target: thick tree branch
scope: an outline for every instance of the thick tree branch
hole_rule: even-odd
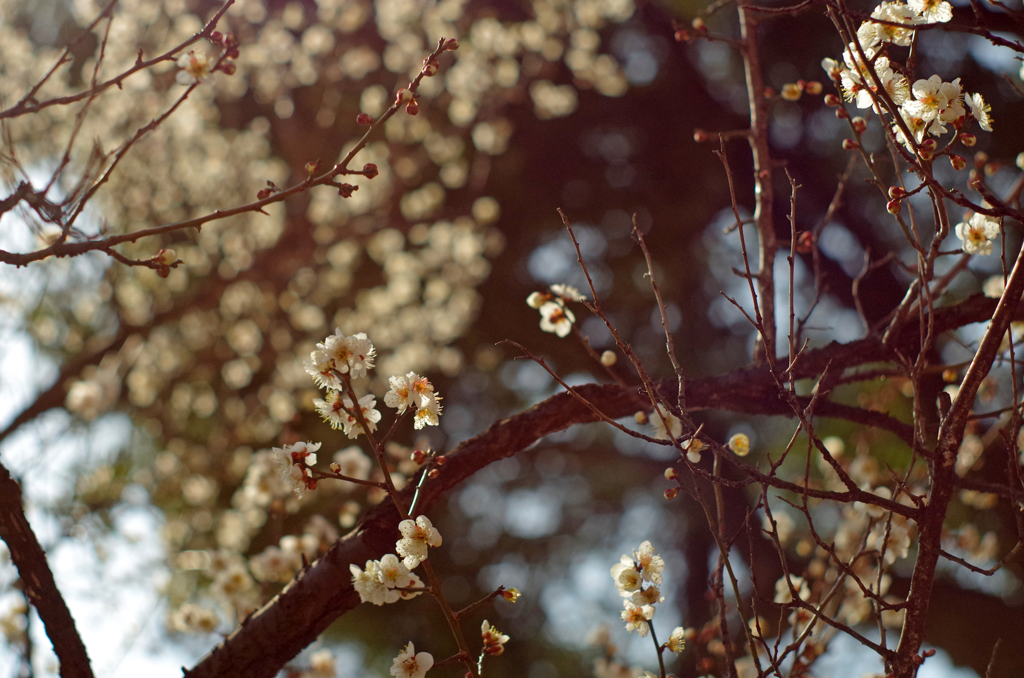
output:
[[[55,583],[44,552],[24,514],[21,488],[4,466],[0,465],[0,535],[10,550],[12,560],[17,568],[27,597],[36,610],[53,645],[53,649],[60,662],[60,675],[64,678],[93,678],[93,674],[85,647],[78,633],[73,619]]]

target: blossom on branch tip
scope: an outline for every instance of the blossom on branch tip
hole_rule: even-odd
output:
[[[208,57],[202,50],[191,50],[178,58],[177,64],[180,69],[176,77],[178,83],[184,85],[190,85],[194,83],[204,83],[210,81],[213,77],[213,71],[214,61]]]
[[[365,333],[359,333],[349,336],[344,335],[340,329],[336,329],[335,334],[329,336],[312,351],[310,360],[304,363],[305,370],[320,387],[341,390],[343,386],[339,375],[349,374],[354,378],[365,376],[368,370],[374,367],[375,349]]]
[[[396,678],[423,678],[428,670],[433,666],[434,660],[431,654],[426,652],[415,653],[414,645],[411,641],[405,648],[394,660],[390,673]]]
[[[810,596],[810,588],[803,578],[798,576],[793,576],[788,579],[784,576],[776,582],[776,594],[773,602],[780,604],[785,604],[792,603],[794,600],[790,586],[792,583],[792,589],[796,591],[800,600],[806,601]]]
[[[315,453],[320,447],[322,443],[303,442],[299,442],[280,448],[273,448],[272,452],[281,478],[293,491],[297,496],[301,497],[304,489],[313,489],[317,486],[308,469],[318,461]]]
[[[669,638],[665,643],[665,647],[672,652],[677,654],[683,651],[685,647],[685,629],[682,627],[676,627],[672,632]]]
[[[626,622],[626,631],[631,632],[636,629],[641,637],[646,637],[649,631],[649,622],[653,617],[655,613],[655,608],[651,605],[638,606],[628,600],[623,602],[625,608],[620,615],[621,619]]]
[[[630,597],[634,591],[638,590],[642,587],[643,578],[634,561],[627,555],[622,555],[619,562],[611,568],[611,575],[621,597]]]
[[[387,586],[381,573],[380,563],[373,560],[366,561],[365,569],[360,569],[356,564],[350,564],[350,571],[353,575],[352,579],[353,587],[360,596],[361,602],[368,602],[378,606],[395,602],[400,599],[399,592]]]
[[[728,447],[738,456],[744,457],[748,455],[750,451],[750,438],[745,434],[739,433],[732,436],[728,442]]]
[[[999,219],[975,212],[967,221],[958,224],[955,229],[956,236],[962,240],[962,248],[965,253],[987,255],[991,254],[993,250],[992,242],[1000,233]]]
[[[504,650],[504,646],[510,638],[507,634],[503,634],[496,628],[491,626],[487,620],[484,620],[481,626],[481,635],[483,642],[483,652],[496,656],[502,654]]]
[[[403,537],[396,544],[396,552],[404,558],[404,564],[410,570],[414,569],[423,561],[427,559],[428,546],[437,547],[442,544],[442,538],[437,529],[433,527],[431,521],[425,516],[421,515],[414,520],[408,519],[400,522],[398,527]]]

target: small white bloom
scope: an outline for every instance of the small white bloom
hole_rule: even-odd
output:
[[[428,546],[437,547],[442,544],[442,537],[426,516],[421,515],[417,517],[415,521],[407,519],[400,522],[399,527],[402,537],[396,544],[396,552],[404,558],[405,566],[410,570],[415,569],[422,561],[427,559]]]
[[[418,430],[428,425],[433,426],[439,425],[439,417],[441,413],[442,407],[439,402],[440,397],[436,396],[423,404],[417,409],[414,420],[414,427]]]
[[[552,295],[540,292],[533,292],[528,296],[527,301],[528,306],[535,309],[540,309],[542,305],[551,300],[551,296]]]
[[[397,678],[423,678],[428,670],[433,666],[434,660],[431,654],[425,652],[415,653],[414,645],[411,641],[406,647],[393,661],[393,666],[390,671],[391,675]]]
[[[776,582],[776,594],[774,600],[775,603],[782,604],[792,603],[794,599],[788,582],[785,575]],[[793,576],[788,579],[792,584],[792,588],[795,589],[800,600],[806,601],[810,596],[810,588],[802,577]]]
[[[653,438],[661,440],[668,440],[670,431],[672,439],[678,439],[682,431],[682,425],[681,421],[667,410],[664,406],[659,403],[655,408],[655,412],[650,418],[651,423],[654,430]]]
[[[651,605],[664,602],[664,597],[660,595],[660,590],[657,586],[652,584],[648,587],[635,592],[630,596],[630,600],[638,606]]]
[[[368,602],[378,606],[395,602],[400,599],[399,592],[387,587],[381,575],[380,563],[370,560],[366,562],[365,570],[360,569],[356,564],[350,564],[350,571],[353,576],[352,580],[354,589],[359,593],[362,602]]]
[[[952,9],[951,4],[942,0],[908,0],[907,4],[913,10],[920,14],[922,19],[927,23],[942,23],[949,22],[952,18]]]
[[[642,585],[643,578],[632,559],[626,555],[622,555],[618,563],[611,568],[611,575],[621,596],[628,597],[635,591],[639,590]]]
[[[993,250],[992,241],[1000,234],[999,219],[975,212],[966,222],[962,222],[955,227],[956,236],[962,240],[962,248],[965,253],[987,255],[991,254]]]
[[[639,549],[633,551],[633,557],[638,564],[644,580],[658,584],[662,584],[662,575],[665,565],[663,558],[661,556],[654,553],[653,547],[650,541],[645,541],[640,544]]]
[[[403,562],[399,560],[397,556],[393,554],[388,554],[379,560],[379,576],[382,582],[389,588],[404,588],[409,586],[410,582],[410,572]]]
[[[316,678],[333,678],[336,674],[335,661],[332,652],[326,648],[315,653],[310,656],[310,670]]]
[[[581,302],[586,300],[586,297],[581,294],[578,289],[572,286],[561,284],[554,284],[550,286],[551,291],[556,295],[567,301]]]
[[[665,643],[665,647],[674,653],[681,653],[685,647],[685,629],[682,627],[676,627],[672,632],[667,642]]]
[[[176,79],[179,84],[188,85],[195,83],[204,83],[212,79],[214,62],[201,50],[191,50],[178,58],[177,64],[182,70],[178,72]]]
[[[557,300],[547,301],[542,304],[539,309],[542,316],[540,326],[543,331],[554,333],[560,337],[564,337],[568,335],[575,321],[575,317],[572,311],[565,307],[564,303],[558,298]]]
[[[652,605],[638,606],[628,600],[623,602],[625,608],[620,615],[621,619],[626,622],[626,631],[631,632],[636,629],[641,637],[646,637],[649,630],[649,622],[653,617],[655,613],[655,609]]]
[[[990,115],[991,108],[984,100],[981,94],[977,93],[967,95],[966,100],[971,110],[972,115],[983,130],[991,132],[993,120]]]

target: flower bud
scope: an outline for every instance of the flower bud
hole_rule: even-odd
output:
[[[349,198],[359,187],[346,183],[338,185],[338,192],[341,197],[345,198]]]
[[[824,100],[825,105],[831,107],[836,107],[840,106],[841,102],[840,98],[836,94],[830,93],[825,95]]]
[[[418,103],[415,99],[406,103],[406,112],[410,115],[417,115],[419,111],[419,107]]]
[[[601,364],[606,367],[609,367],[613,365],[617,362],[617,356],[613,351],[607,350],[601,354],[600,359]]]
[[[776,92],[773,88],[769,87],[765,87],[761,95],[766,99],[772,99],[776,96]]]
[[[848,119],[850,117],[848,112],[843,108],[837,108],[835,112],[836,118],[840,120]]]
[[[516,603],[521,594],[519,590],[515,588],[504,589],[500,594],[502,598],[512,603]]]
[[[257,196],[257,200],[263,200],[269,197],[273,192],[271,188],[265,188],[258,191]]]
[[[680,29],[675,31],[674,36],[676,41],[681,42],[688,42],[691,38],[691,37],[688,31],[684,29]]]
[[[728,442],[728,446],[737,456],[744,457],[748,455],[750,451],[750,438],[745,434],[739,433],[732,436]]]
[[[802,231],[797,235],[796,250],[798,253],[807,254],[813,250],[813,233],[810,231]]]
[[[672,481],[676,481],[679,477],[677,472],[674,468],[670,467],[665,469],[664,475],[667,480]]]
[[[312,176],[318,172],[319,168],[319,160],[306,163],[305,168],[307,175]]]
[[[704,143],[708,141],[708,136],[705,130],[698,128],[694,130],[693,136],[695,143]]]
[[[163,248],[153,258],[154,262],[163,266],[169,266],[176,261],[176,254],[175,250],[168,248]]]
[[[820,95],[823,90],[823,86],[821,82],[817,81],[809,81],[804,83],[803,90],[808,94],[814,96]]]
[[[416,449],[411,454],[411,458],[416,464],[422,465],[427,459],[427,454],[425,451]]]
[[[921,144],[920,147],[927,152],[932,153],[937,149],[937,142],[933,139],[929,138],[924,140]]]
[[[1024,152],[1018,154],[1015,161],[1016,166],[1020,169],[1024,171]]]
[[[887,203],[886,208],[889,213],[895,215],[899,214],[901,210],[901,202],[898,200],[891,200]]]
[[[893,186],[889,188],[888,194],[891,199],[898,200],[904,198],[907,194],[903,188],[899,186]]]
[[[233,61],[227,60],[220,64],[219,69],[228,76],[234,75],[237,69],[236,65]]]
[[[678,488],[669,488],[664,491],[664,496],[666,500],[672,500],[677,497],[679,492]]]
[[[706,23],[701,17],[697,17],[692,20],[691,25],[693,29],[698,31],[705,32],[707,31]]]
[[[966,166],[966,160],[962,157],[958,155],[952,154],[949,157],[953,169],[958,171],[964,169]]]
[[[966,147],[973,147],[977,142],[977,138],[975,135],[968,133],[962,133],[959,137],[962,144]]]
[[[422,71],[425,77],[433,77],[438,71],[439,64],[436,59],[432,56],[425,58]]]
[[[369,179],[373,179],[380,173],[376,165],[372,163],[368,163],[364,165],[362,172]]]
[[[359,113],[356,118],[356,123],[359,125],[366,126],[373,125],[374,121],[373,117],[365,113]]]
[[[215,31],[210,35],[209,39],[212,44],[219,47],[223,46],[223,42],[224,36],[220,31]]]
[[[336,462],[332,462],[329,466],[330,471],[334,473],[338,474],[341,472],[341,468],[340,464]]]
[[[796,83],[787,83],[783,85],[781,92],[781,96],[784,100],[791,101],[795,101],[799,100],[803,93],[801,87]]]
[[[980,151],[975,154],[973,160],[975,168],[979,170],[983,169],[989,160],[989,156],[984,151]]]
[[[862,134],[866,131],[867,124],[866,120],[862,116],[857,116],[851,119],[851,123],[853,127],[858,134]]]
[[[442,466],[447,462],[447,458],[443,455],[440,455],[434,458],[435,463],[438,467]]]
[[[860,148],[860,144],[852,139],[844,139],[841,147],[845,150],[854,150]]]
[[[396,94],[396,102],[400,104],[403,103],[410,102],[414,100],[414,95],[412,91],[406,88],[400,88]]]
[[[459,44],[458,40],[454,39],[449,39],[444,43],[443,48],[444,51],[454,51],[459,48]]]
[[[646,425],[649,421],[648,415],[643,411],[637,411],[634,415],[634,419],[638,425]]]
[[[428,473],[428,478],[432,480],[437,478],[439,475],[439,470],[435,468],[436,469],[431,469]]]

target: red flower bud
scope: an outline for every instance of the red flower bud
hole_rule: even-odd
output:
[[[237,67],[234,61],[226,60],[219,65],[218,70],[224,72],[227,76],[231,76],[235,74]]]
[[[672,500],[677,497],[679,492],[678,488],[669,488],[664,491],[664,495],[667,500]]]
[[[898,200],[891,200],[887,203],[886,208],[889,213],[895,215],[899,214],[901,210],[901,202]]]
[[[368,163],[364,165],[362,172],[368,179],[372,179],[378,175],[379,173],[378,169],[376,165],[372,163]]]
[[[958,155],[952,154],[949,157],[953,169],[958,171],[964,169],[966,166],[966,160],[962,157]]]
[[[454,51],[458,49],[459,45],[458,39],[457,41],[455,38],[446,40],[443,46],[443,51]]]
[[[860,147],[859,143],[854,140],[850,139],[844,139],[841,147],[845,150],[854,150]]]
[[[407,103],[406,108],[406,112],[410,115],[417,115],[419,111],[419,106],[417,101],[414,99]]]
[[[373,117],[365,113],[359,113],[356,118],[356,123],[359,125],[366,126],[373,125],[374,121]]]
[[[223,45],[223,41],[224,37],[220,31],[214,31],[210,36],[210,42],[215,45],[219,47]]]
[[[439,64],[436,59],[432,56],[425,58],[422,72],[427,77],[433,77],[438,71]]]
[[[977,142],[977,138],[975,135],[968,133],[964,133],[959,136],[959,138],[962,144],[967,147],[973,147]]]
[[[813,248],[813,233],[809,231],[802,231],[797,236],[797,240],[795,249],[798,253],[805,254],[810,253]]]
[[[350,185],[352,184],[343,183],[338,186],[338,192],[341,197],[346,198],[350,198],[354,191],[358,190],[358,186]]]
[[[708,136],[705,130],[699,128],[694,130],[693,136],[695,143],[704,143],[708,141]]]
[[[840,98],[836,94],[830,93],[825,95],[824,102],[827,106],[832,107],[836,107],[840,106],[841,102]]]

